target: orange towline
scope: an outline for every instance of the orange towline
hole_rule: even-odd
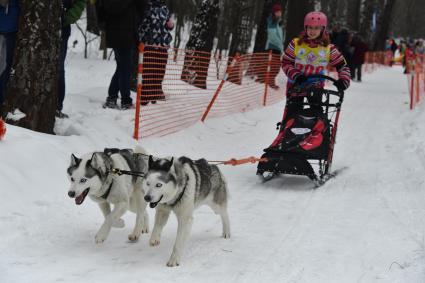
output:
[[[229,160],[225,161],[211,161],[209,162],[214,162],[219,164],[230,165],[235,166],[248,163],[266,162],[269,160],[266,158],[257,158],[253,156],[252,156],[250,157],[249,157],[241,159],[237,159],[233,158]]]

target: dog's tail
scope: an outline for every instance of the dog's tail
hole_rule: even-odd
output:
[[[136,145],[135,150],[134,148],[134,153],[136,153],[148,155],[147,151],[141,146],[140,145]]]

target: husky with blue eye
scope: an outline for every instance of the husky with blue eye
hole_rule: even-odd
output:
[[[146,173],[148,164],[145,152],[141,147],[137,147],[135,151],[128,149],[121,150],[117,149],[105,149],[104,152],[95,152],[86,154],[80,158],[72,154],[70,166],[68,167],[67,172],[71,186],[68,192],[68,196],[75,199],[76,205],[81,205],[87,196],[99,205],[101,211],[105,218],[103,223],[95,236],[95,243],[101,243],[105,241],[112,227],[124,228],[124,220],[120,218],[128,209],[136,214],[136,222],[133,231],[127,238],[131,241],[137,241],[142,233],[148,233],[148,216],[145,209],[147,205],[143,198],[144,194],[142,190],[142,178],[125,175],[119,176],[111,172],[115,168],[123,170]]]
[[[211,207],[215,213],[221,215],[222,225],[222,236],[225,238],[230,238],[230,228],[227,207],[228,194],[227,187],[224,177],[219,170],[217,166],[208,164],[206,160],[202,159],[194,161],[186,157],[181,157],[176,160],[160,159],[155,160],[149,156],[149,170],[143,181],[143,187],[145,194],[144,200],[150,203],[151,208],[156,208],[155,222],[150,241],[150,246],[156,246],[160,244],[160,238],[162,230],[168,220],[171,210],[177,215],[178,225],[177,236],[171,256],[167,263],[167,266],[178,266],[180,263],[181,253],[190,233],[193,215],[193,211],[203,203]]]

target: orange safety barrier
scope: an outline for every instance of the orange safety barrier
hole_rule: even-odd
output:
[[[424,55],[417,54],[406,59],[406,72],[408,81],[409,97],[410,103],[409,103],[411,111],[420,102],[421,96],[425,94],[425,59]]]
[[[231,114],[244,112],[276,103],[281,101],[285,98],[286,77],[281,70],[280,55],[271,52],[242,54],[237,54],[233,57],[201,51],[174,49],[140,44],[139,49],[139,58],[136,106],[133,137],[137,139],[150,136],[163,136],[191,126],[200,121],[204,122],[207,118],[222,117]],[[365,67],[367,72],[374,71],[378,65],[389,65],[388,56],[383,52],[368,52]],[[337,77],[335,70],[328,69],[329,75]]]
[[[374,52],[367,52],[365,55],[365,62],[363,65],[363,72],[366,73],[371,73],[375,71],[380,67],[385,66],[391,66],[393,58],[392,57],[392,52],[390,51],[378,51]]]
[[[137,139],[150,136],[163,136],[188,127],[199,121],[204,121],[208,118],[220,117],[236,113],[240,113],[279,102],[283,100],[285,96],[286,77],[281,70],[280,56],[272,53],[257,53],[238,55],[231,57],[201,51],[185,50],[152,46],[145,46],[141,44],[139,48],[139,58],[137,94],[133,137]]]

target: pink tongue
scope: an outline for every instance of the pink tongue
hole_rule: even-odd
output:
[[[84,197],[84,193],[82,193],[82,194],[75,198],[75,202],[78,206],[79,205],[83,202],[85,195]]]

